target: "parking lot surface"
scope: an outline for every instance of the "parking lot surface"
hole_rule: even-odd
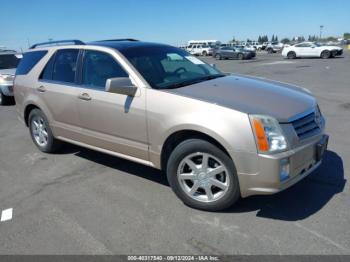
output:
[[[273,196],[256,196],[241,200],[236,206],[224,212],[213,213],[200,211],[186,207],[172,192],[162,172],[121,159],[67,144],[60,153],[51,155],[39,152],[32,142],[27,129],[17,118],[14,106],[0,107],[0,211],[12,209],[12,218],[0,223],[0,254],[350,254],[350,192],[348,183],[350,171],[350,53],[346,52],[343,57],[334,59],[307,59],[285,60],[278,54],[258,54],[256,59],[248,61],[227,60],[216,61],[212,58],[204,58],[210,63],[214,63],[223,71],[269,78],[302,86],[311,90],[318,99],[321,109],[327,120],[327,132],[330,136],[329,150],[320,169],[290,189]]]

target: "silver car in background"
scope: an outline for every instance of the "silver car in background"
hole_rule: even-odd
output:
[[[10,103],[13,102],[13,84],[16,68],[18,64],[22,57],[22,55],[17,53],[16,51],[8,50],[0,50],[0,105],[5,105]]]

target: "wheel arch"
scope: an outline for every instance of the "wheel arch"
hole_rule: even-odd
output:
[[[220,149],[232,160],[233,160],[229,153],[229,152],[223,144],[223,143],[219,141],[211,135],[209,135],[201,131],[190,129],[182,129],[184,130],[179,130],[173,133],[168,136],[163,144],[161,152],[160,163],[160,168],[165,171],[168,161],[168,160],[173,150],[181,143],[186,140],[191,139],[201,139],[210,143],[211,143],[216,146]]]
[[[29,116],[31,111],[35,109],[37,109],[41,110],[42,109],[38,106],[32,103],[30,103],[26,105],[24,111],[24,121],[27,127],[29,126]]]

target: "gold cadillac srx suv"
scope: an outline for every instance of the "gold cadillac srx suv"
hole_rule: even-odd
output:
[[[232,205],[241,197],[260,194],[274,194],[289,187],[308,175],[319,167],[328,142],[328,136],[324,134],[325,122],[315,98],[305,89],[278,82],[231,74],[224,74],[183,50],[167,45],[142,42],[131,39],[121,39],[85,43],[75,40],[36,44],[25,54],[17,69],[14,86],[14,93],[18,113],[28,127],[34,143],[43,152],[55,152],[63,141],[68,142],[164,170],[175,194],[186,204],[195,208],[212,211],[224,209]]]

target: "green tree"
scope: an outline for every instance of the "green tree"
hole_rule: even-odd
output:
[[[304,42],[305,40],[306,39],[302,36],[299,36],[297,39],[298,42]]]
[[[280,41],[284,44],[288,44],[292,41],[288,38],[284,38]]]
[[[344,39],[349,40],[350,38],[350,33],[344,33],[344,37],[343,35]]]
[[[331,37],[327,37],[326,40],[327,41],[337,41],[337,38],[335,37],[329,36]]]

